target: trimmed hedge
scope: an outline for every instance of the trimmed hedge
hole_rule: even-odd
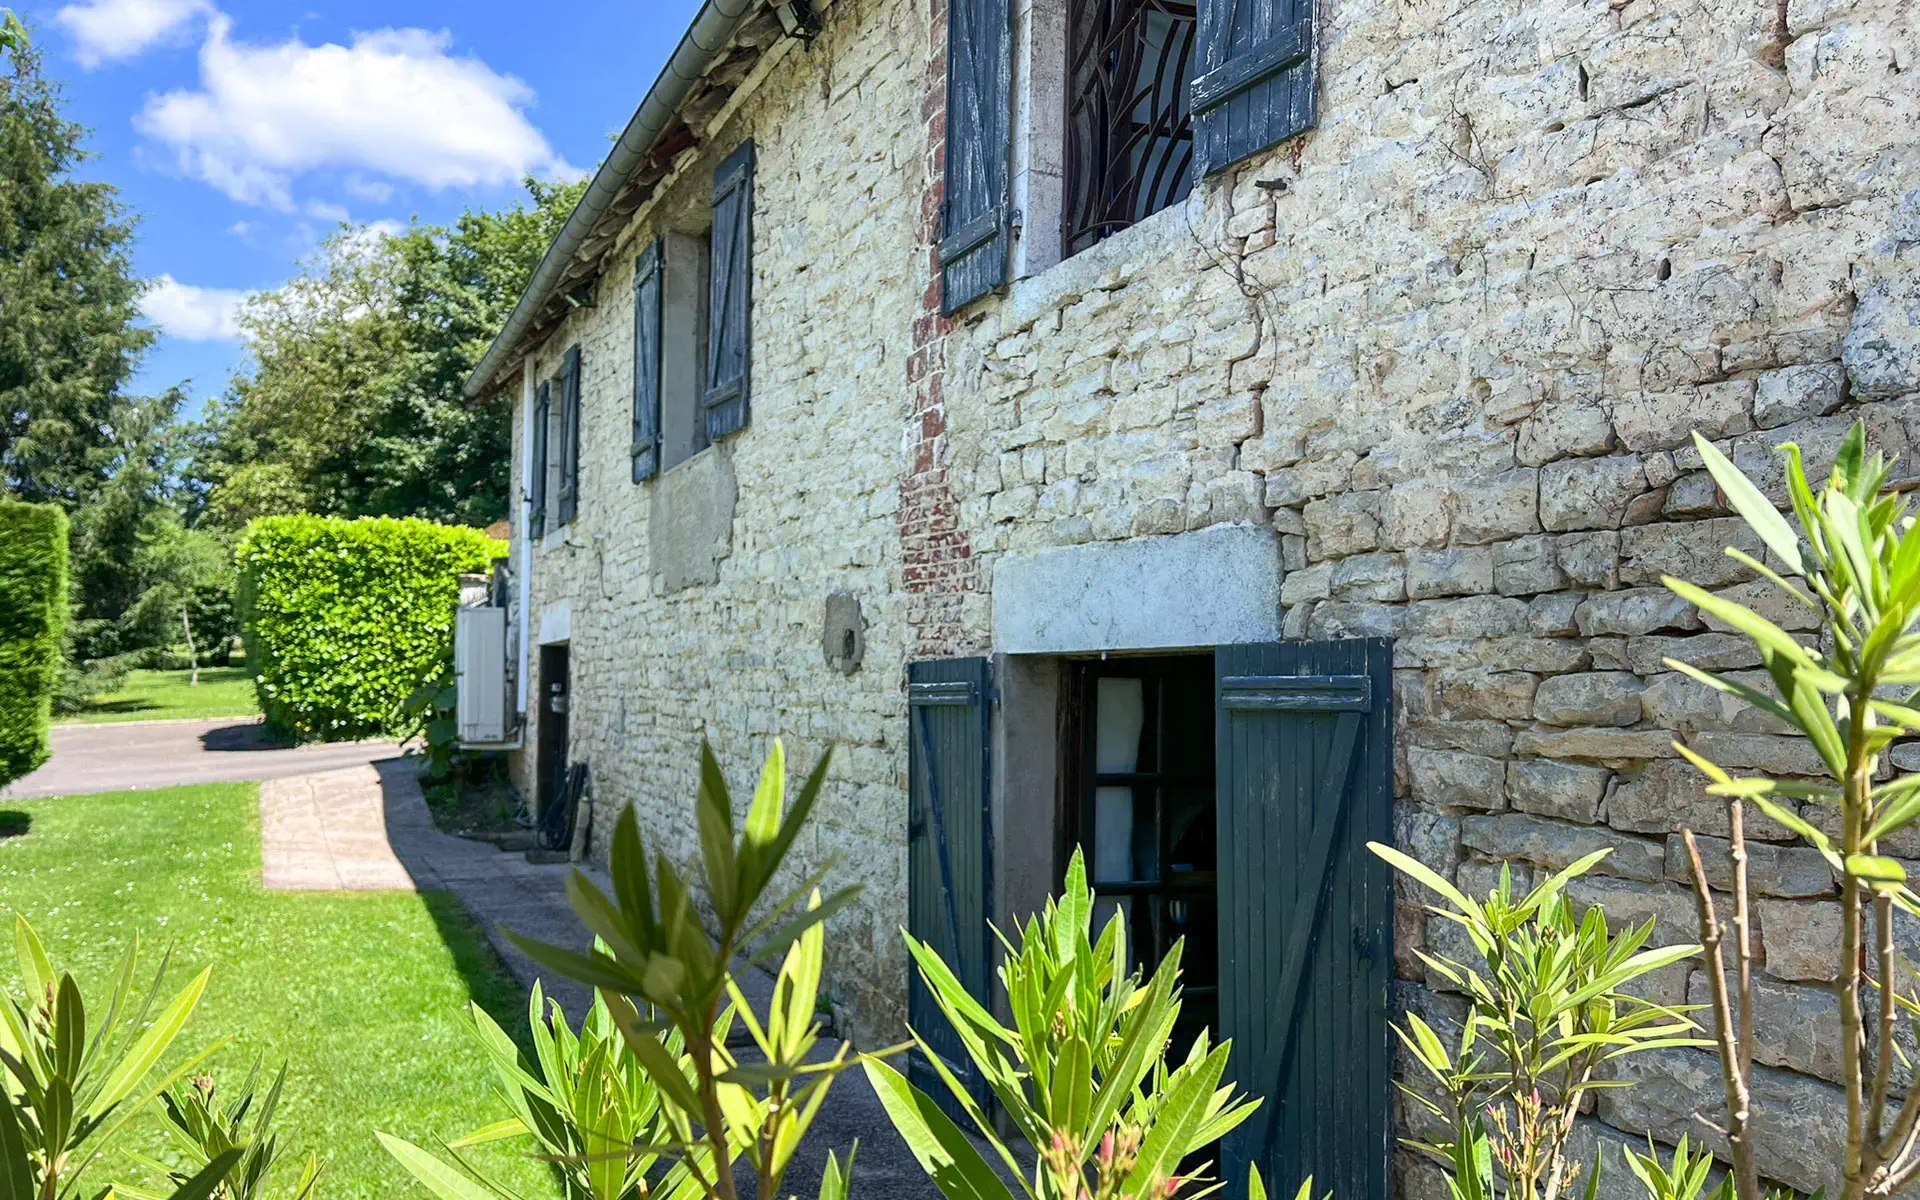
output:
[[[303,740],[346,740],[389,733],[400,720],[398,710],[426,671],[448,658],[459,594],[458,574],[485,571],[506,548],[477,529],[395,518],[348,519],[278,515],[249,523],[235,552],[239,579],[237,598],[247,656],[262,710],[270,724]]]
[[[38,768],[48,757],[51,704],[62,670],[61,643],[68,616],[69,525],[65,515],[58,507],[0,500],[0,787]]]

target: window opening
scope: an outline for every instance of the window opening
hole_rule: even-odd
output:
[[[1194,145],[1189,99],[1197,25],[1197,4],[1175,0],[1068,0],[1068,64],[1066,191],[1064,253],[1069,257],[1187,197],[1194,180]]]

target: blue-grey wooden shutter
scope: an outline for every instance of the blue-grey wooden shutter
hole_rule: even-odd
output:
[[[1243,1180],[1250,1161],[1283,1190],[1311,1173],[1316,1193],[1378,1200],[1389,1195],[1391,1085],[1388,1009],[1391,963],[1393,885],[1389,870],[1364,844],[1391,839],[1392,770],[1391,643],[1383,640],[1221,646],[1216,651],[1220,1035],[1234,1039],[1228,1077],[1265,1098],[1262,1108],[1225,1141],[1221,1178]]]
[[[578,511],[581,408],[581,350],[577,344],[568,349],[563,357],[562,377],[562,452],[558,523],[564,525],[570,524]]]
[[[755,146],[750,139],[732,151],[716,170],[712,200],[708,358],[707,385],[703,402],[708,440],[718,439],[747,425],[750,413],[750,383],[753,179],[755,167]]]
[[[976,1000],[991,1004],[990,921],[989,766],[990,673],[985,657],[913,662],[909,666],[909,933],[937,951]],[[909,969],[908,1020],[975,1097],[984,1103],[989,1093],[958,1037],[938,1009],[916,969]],[[917,1049],[909,1058],[908,1077],[958,1120],[965,1116],[945,1085]]]
[[[1011,218],[1010,182],[1011,24],[1009,0],[949,0],[945,167],[942,236],[939,247],[942,311],[949,314],[1007,283]]]
[[[661,432],[661,349],[662,245],[656,237],[637,259],[635,279],[634,324],[632,455],[632,479],[635,484],[651,478],[659,471]]]
[[[543,381],[537,386],[532,433],[532,451],[531,478],[527,481],[531,504],[530,523],[530,535],[538,539],[545,533],[547,500],[547,479],[549,464],[550,383]]]
[[[1190,93],[1196,160],[1202,173],[1212,173],[1313,126],[1316,120],[1315,65],[1317,61],[1312,0],[1198,0],[1198,47],[1200,59]]]

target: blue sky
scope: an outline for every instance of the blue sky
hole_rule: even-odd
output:
[[[85,176],[111,182],[140,218],[135,264],[156,283],[145,305],[161,334],[136,383],[145,392],[186,381],[197,408],[244,358],[231,315],[246,291],[276,287],[340,220],[369,224],[446,221],[467,207],[490,208],[514,199],[522,174],[577,174],[594,168],[688,25],[699,0],[585,1],[544,9],[490,0],[327,0],[291,5],[240,0],[13,0],[45,55],[47,72],[64,83],[67,115],[93,129]]]

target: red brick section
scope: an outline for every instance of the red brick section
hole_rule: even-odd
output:
[[[947,0],[929,0],[930,50],[924,73],[922,119],[926,134],[923,193],[917,218],[913,267],[926,284],[911,334],[912,349],[906,363],[909,392],[909,458],[902,481],[897,519],[903,546],[903,570],[913,659],[950,657],[981,651],[980,638],[967,632],[961,616],[966,595],[981,590],[981,578],[948,481],[944,409],[945,340],[952,323],[941,314],[937,245],[941,231],[945,141]]]

